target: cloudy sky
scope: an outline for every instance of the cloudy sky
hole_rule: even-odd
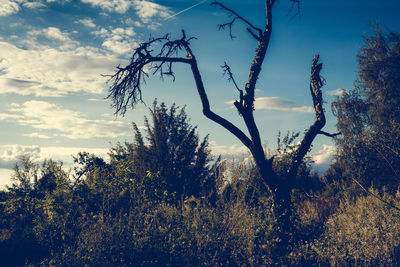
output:
[[[147,114],[147,107],[139,104],[135,110],[129,110],[124,117],[115,117],[109,102],[104,100],[108,90],[106,74],[112,74],[118,64],[125,65],[137,45],[152,36],[161,36],[168,33],[179,39],[181,29],[185,29],[188,35],[196,37],[192,42],[193,51],[197,57],[213,110],[243,128],[243,124],[232,106],[232,101],[237,97],[234,87],[222,75],[221,65],[226,61],[231,67],[239,86],[244,86],[256,44],[239,22],[233,29],[235,40],[230,40],[228,33],[218,31],[217,24],[227,22],[226,13],[209,5],[211,1],[185,0],[0,0],[0,125],[1,129],[0,148],[0,186],[9,182],[11,169],[20,155],[28,154],[38,161],[48,158],[62,160],[67,168],[72,162],[72,156],[82,150],[106,157],[109,148],[119,142],[132,140],[131,121],[143,126],[143,116]],[[362,35],[371,32],[370,23],[377,20],[383,27],[399,30],[400,3],[396,0],[352,0],[325,1],[315,0],[302,1],[300,16],[292,18],[289,1],[281,0],[276,6],[274,12],[274,29],[270,47],[257,88],[256,114],[263,140],[272,150],[275,146],[278,131],[286,132],[290,130],[303,132],[313,121],[312,104],[308,89],[308,79],[311,60],[318,52],[324,65],[322,76],[327,80],[324,89],[328,119],[326,130],[335,132],[335,121],[330,111],[330,103],[345,89],[351,89],[357,72],[356,53],[362,42]],[[155,98],[168,104],[176,103],[180,106],[186,105],[192,124],[198,125],[201,137],[210,134],[210,144],[215,154],[243,153],[243,147],[235,138],[202,116],[200,102],[190,73],[186,66],[176,66],[176,82],[155,77],[149,79],[144,91],[144,101],[150,105]],[[254,24],[262,28],[265,22],[264,0],[231,1],[221,1],[236,10]],[[329,164],[334,148],[330,138],[320,136],[316,142],[312,152],[318,168],[326,168]]]

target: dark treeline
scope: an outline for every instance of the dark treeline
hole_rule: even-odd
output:
[[[334,162],[325,175],[321,176],[311,172],[312,159],[306,157],[299,169],[291,192],[292,212],[289,246],[282,250],[282,226],[275,209],[274,199],[268,191],[254,161],[230,161],[212,158],[207,139],[200,140],[195,127],[190,125],[184,109],[155,102],[150,110],[150,119],[146,119],[143,134],[134,123],[134,140],[111,148],[108,161],[84,152],[76,156],[74,169],[66,172],[61,163],[48,160],[39,165],[25,156],[16,164],[12,178],[13,184],[6,191],[0,191],[0,257],[2,266],[198,266],[333,265],[370,265],[395,266],[400,264],[400,116],[400,34],[396,32],[384,33],[378,28],[373,35],[365,37],[365,44],[358,53],[359,73],[354,89],[347,91],[333,103],[333,111],[338,120],[337,127],[342,135],[334,137],[338,148]],[[277,174],[286,173],[294,154],[299,134],[290,133],[279,137],[273,168]]]

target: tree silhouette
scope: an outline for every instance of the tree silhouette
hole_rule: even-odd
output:
[[[170,76],[175,79],[173,68],[175,63],[182,63],[190,66],[198,93],[201,100],[204,115],[211,120],[223,127],[235,136],[250,150],[264,183],[265,187],[274,197],[276,201],[278,214],[284,229],[290,232],[291,225],[290,221],[291,209],[290,193],[298,170],[313,141],[317,135],[321,134],[332,137],[336,134],[327,134],[322,129],[326,122],[324,113],[321,89],[323,85],[323,80],[320,75],[322,65],[319,61],[319,55],[315,56],[312,62],[310,78],[310,90],[315,112],[315,121],[309,128],[292,158],[291,163],[285,175],[277,175],[273,168],[273,157],[267,159],[261,141],[260,134],[254,118],[255,89],[270,41],[272,30],[272,11],[277,0],[265,0],[266,22],[264,29],[257,27],[233,10],[218,2],[213,2],[212,5],[220,8],[228,13],[232,19],[228,22],[218,25],[220,29],[228,29],[232,39],[232,25],[239,21],[245,24],[247,32],[257,41],[258,45],[250,68],[249,75],[245,88],[238,87],[230,67],[225,63],[222,67],[238,91],[239,96],[234,105],[246,124],[249,136],[231,122],[212,111],[195,55],[191,48],[190,42],[193,38],[188,37],[183,29],[181,39],[173,40],[168,35],[158,38],[151,38],[146,42],[142,43],[134,52],[130,63],[125,67],[118,66],[115,74],[110,77],[111,84],[108,97],[112,102],[117,114],[125,114],[128,107],[134,107],[138,102],[142,102],[142,84],[149,73]],[[299,12],[299,0],[289,0],[293,4],[292,8],[296,7]],[[289,240],[283,240],[284,244]]]

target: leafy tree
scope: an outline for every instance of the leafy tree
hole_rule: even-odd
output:
[[[179,201],[191,196],[198,197],[204,196],[207,197],[215,193],[215,183],[212,174],[211,157],[206,136],[201,143],[196,132],[196,127],[190,125],[184,108],[180,109],[174,105],[169,109],[162,103],[158,106],[156,100],[150,110],[152,123],[145,116],[145,122],[146,142],[144,139],[137,125],[133,123],[135,134],[135,141],[116,148],[111,153],[113,159],[128,161],[131,165],[135,174],[139,177],[147,177],[148,172],[157,173],[160,178],[164,180],[165,189],[171,194],[174,194]]]
[[[63,171],[61,163],[57,163],[51,160],[45,160],[42,165],[35,163],[31,158],[24,156],[16,163],[12,177],[13,183],[9,190],[8,197],[0,203],[1,216],[0,217],[0,231],[2,234],[0,240],[0,254],[4,260],[3,263],[7,266],[22,266],[25,262],[32,263],[40,263],[44,257],[49,257],[53,252],[62,248],[62,242],[68,241],[67,232],[73,230],[70,221],[72,210],[69,200],[70,187],[67,173]]]
[[[337,128],[342,133],[341,137],[336,139],[338,147],[337,164],[330,170],[330,174],[339,173],[351,180],[355,179],[365,186],[373,185],[378,187],[387,186],[391,187],[391,191],[395,191],[400,183],[399,177],[400,171],[400,119],[399,115],[400,107],[400,33],[396,32],[384,33],[377,25],[374,34],[365,37],[365,44],[358,53],[359,75],[353,90],[346,92],[333,103],[333,110],[338,119]]]
[[[11,177],[12,185],[8,189],[15,194],[20,195],[27,195],[33,192],[38,182],[38,177],[39,165],[33,162],[32,158],[28,156],[23,156],[19,158],[19,160],[14,167],[14,172]]]

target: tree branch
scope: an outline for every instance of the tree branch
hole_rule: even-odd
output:
[[[230,67],[229,66],[226,62],[223,63],[225,64],[220,67],[223,69],[223,75],[228,75],[228,81],[234,82],[233,83],[236,89],[240,92],[242,91],[238,86],[233,76],[233,74]]]
[[[263,32],[260,28],[255,27],[249,22],[234,11],[215,1],[213,4],[218,6],[227,11],[234,17],[231,22],[219,26],[223,28],[228,26],[231,32],[232,25],[237,19],[241,20],[250,26],[247,30],[258,42],[258,46],[253,60],[251,66],[248,81],[245,88],[245,92],[239,101],[235,101],[234,104],[245,123],[251,138],[252,145],[250,150],[252,154],[257,166],[265,181],[271,188],[276,188],[277,185],[276,176],[272,168],[272,159],[267,160],[265,157],[265,153],[262,144],[258,128],[255,122],[254,115],[255,88],[267,50],[269,45],[272,27],[272,8],[276,0],[266,0],[267,19],[267,23]],[[258,34],[257,36],[253,31],[254,29]]]
[[[253,149],[253,144],[251,140],[237,127],[227,120],[218,115],[211,111],[209,102],[208,97],[205,91],[204,85],[198,67],[197,62],[189,46],[186,46],[186,48],[188,55],[191,60],[190,64],[195,81],[198,92],[202,103],[203,109],[203,113],[206,117],[220,125],[236,136],[250,151]]]
[[[300,16],[300,0],[288,0],[293,3],[292,4],[290,9],[287,14],[288,15],[294,10],[295,6],[297,6],[296,11],[292,17],[292,19],[296,17],[296,16]]]
[[[118,65],[117,72],[109,78],[112,83],[107,97],[113,101],[113,107],[116,108],[116,114],[120,114],[124,115],[128,106],[134,107],[139,102],[143,102],[142,97],[141,85],[145,81],[143,76],[147,76],[146,67],[150,66],[148,70],[153,70],[152,75],[159,73],[161,76],[166,75],[174,77],[172,66],[175,63],[181,63],[190,64],[198,92],[202,102],[204,115],[226,129],[234,135],[247,147],[252,150],[252,142],[240,129],[227,120],[211,111],[208,99],[197,64],[194,54],[191,50],[189,41],[194,38],[187,38],[185,33],[182,29],[182,38],[180,39],[171,41],[168,35],[160,38],[151,39],[147,42],[141,44],[135,51],[132,57],[130,64],[123,68]],[[161,46],[158,53],[153,55],[154,51],[153,46],[157,45]],[[186,57],[179,57],[180,51],[186,51]],[[163,71],[166,66],[167,71]]]
[[[117,114],[124,115],[128,106],[133,107],[139,102],[143,102],[142,96],[141,85],[148,76],[148,72],[153,70],[153,74],[158,72],[162,78],[166,75],[171,76],[174,80],[173,63],[190,63],[190,59],[178,56],[180,51],[182,51],[189,43],[194,38],[187,38],[184,32],[182,30],[182,38],[177,40],[171,41],[169,35],[158,38],[150,38],[148,42],[141,43],[132,56],[130,64],[124,67],[117,66],[117,70],[115,74],[110,76],[109,83],[113,83],[111,84],[107,98],[113,101],[112,105],[115,109]],[[157,55],[153,53],[153,47],[162,45]]]
[[[324,131],[319,131],[318,134],[324,135],[332,138],[342,134],[342,133],[339,132],[331,134],[332,133],[328,133]]]
[[[322,63],[319,63],[319,55],[316,55],[312,62],[310,80],[310,90],[313,101],[314,108],[315,112],[315,120],[314,122],[307,131],[297,150],[295,152],[290,166],[288,172],[288,176],[289,182],[293,182],[293,180],[296,176],[299,168],[305,156],[310,149],[313,141],[317,135],[326,133],[320,130],[325,126],[326,121],[323,106],[322,108],[323,102],[321,88],[323,85],[323,80],[320,75],[320,72],[322,68]]]
[[[221,66],[224,72],[223,74],[226,75],[227,73],[228,77],[228,81],[232,81],[236,89],[238,90],[239,94],[239,102],[237,99],[234,103],[234,105],[237,109],[240,115],[242,115],[244,111],[243,108],[244,95],[243,90],[239,88],[233,76],[233,74],[230,67],[228,66],[226,62],[223,63],[225,64]]]
[[[220,7],[220,8],[229,12],[230,16],[234,16],[234,17],[230,22],[218,25],[219,29],[224,29],[227,27],[229,28],[229,32],[231,39],[235,38],[236,37],[232,35],[232,27],[236,20],[238,19],[246,24],[251,28],[247,28],[247,30],[255,39],[259,41],[262,37],[262,31],[260,28],[256,27],[251,23],[247,20],[238,14],[238,13],[222,4],[218,2],[212,2],[211,5],[215,5]],[[251,29],[255,30],[258,34],[257,36]]]

